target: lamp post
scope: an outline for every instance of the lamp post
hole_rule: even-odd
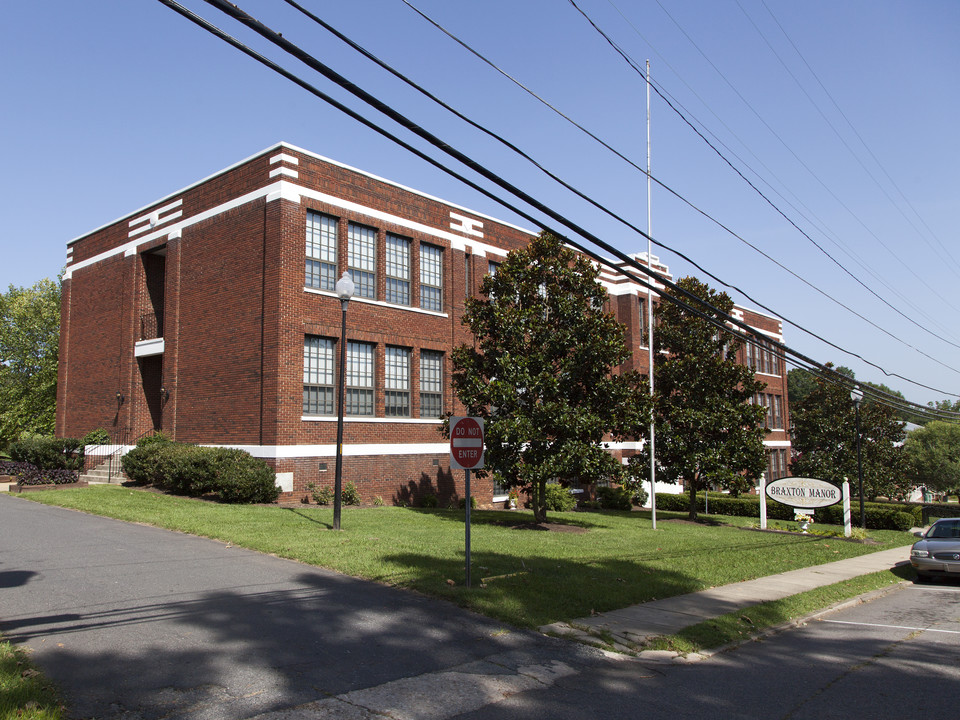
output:
[[[864,395],[863,391],[856,385],[851,391],[850,395],[855,407],[856,428],[857,456],[859,491],[860,514],[861,528],[866,529],[865,522],[864,496],[861,445],[860,403],[863,399]]]
[[[340,530],[342,481],[342,451],[344,416],[346,344],[346,320],[348,303],[355,291],[355,285],[346,270],[336,284],[336,292],[341,304],[340,360],[339,365],[338,394],[338,414],[336,456],[334,497],[334,509],[333,530]]]

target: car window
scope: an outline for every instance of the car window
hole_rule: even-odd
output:
[[[936,523],[930,530],[928,537],[937,538],[960,538],[960,523]]]

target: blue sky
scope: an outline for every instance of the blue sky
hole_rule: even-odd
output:
[[[577,0],[578,5],[639,65],[650,59],[654,78],[723,152],[803,233],[787,222],[655,95],[653,102],[653,175],[739,236],[743,242],[656,186],[653,195],[653,235],[751,296],[730,290],[736,302],[753,307],[760,302],[788,320],[785,342],[817,360],[850,366],[860,379],[883,382],[921,404],[960,392],[960,311],[957,219],[960,97],[960,4],[952,0],[861,0],[797,3],[780,0]],[[49,1],[11,4],[0,32],[0,126],[5,160],[0,167],[0,286],[27,285],[60,272],[68,241],[282,140],[487,214],[530,227],[527,222],[354,122],[152,0]],[[428,24],[400,0],[301,1],[308,8],[469,116],[509,139],[551,170],[642,229],[647,223],[645,178]],[[566,0],[409,0],[517,79],[642,167],[645,159],[645,83]],[[646,251],[646,240],[581,201],[508,152],[405,88],[279,0],[241,0],[240,6],[496,172],[626,252]],[[371,118],[377,115],[199,0],[182,2]],[[670,250],[654,249],[676,277],[699,273]],[[895,378],[809,335],[799,325],[887,370],[933,389]],[[754,245],[807,282],[787,273],[744,242]]]

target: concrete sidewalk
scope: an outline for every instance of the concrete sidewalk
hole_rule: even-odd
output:
[[[909,562],[909,545],[815,566],[641,604],[564,623],[556,623],[539,628],[543,632],[589,641],[603,634],[609,634],[625,649],[636,649],[649,637],[674,634],[685,628],[718,616],[762,603],[776,600],[859,576],[889,569]]]

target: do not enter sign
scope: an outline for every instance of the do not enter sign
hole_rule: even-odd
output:
[[[450,426],[451,468],[468,470],[475,469],[480,469],[484,467],[484,428],[483,419],[478,417],[450,417]]]

